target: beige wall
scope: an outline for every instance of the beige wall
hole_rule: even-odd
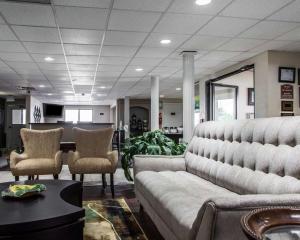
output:
[[[246,65],[254,64],[255,66],[254,78],[255,94],[255,112],[256,118],[265,117],[271,117],[280,116],[281,105],[280,94],[280,87],[281,83],[278,82],[278,66],[287,67],[291,67],[300,68],[300,53],[285,52],[273,51],[268,51],[241,62],[216,73],[212,76],[198,80],[200,81],[200,102],[201,112],[205,114],[205,82],[211,78],[224,75],[224,74],[229,73],[238,69]],[[294,109],[295,115],[300,115],[298,86],[296,82],[294,85]]]

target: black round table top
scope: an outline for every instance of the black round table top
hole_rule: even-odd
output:
[[[81,218],[83,218],[85,214],[84,210],[80,207],[73,205],[71,199],[74,197],[81,200],[81,194],[82,184],[79,182],[63,180],[40,180],[38,181],[20,181],[19,184],[26,184],[41,183],[45,185],[47,189],[39,195],[21,199],[4,199],[0,197],[0,235],[5,235],[15,233],[37,231],[43,229],[50,228],[74,222]],[[8,188],[10,184],[16,184],[16,182],[0,183],[0,191]],[[80,196],[70,196],[72,195],[80,195]]]

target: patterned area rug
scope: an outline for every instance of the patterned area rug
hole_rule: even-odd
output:
[[[123,198],[109,200],[84,201],[83,206],[86,211],[85,225],[84,232],[84,240],[147,240],[147,238],[139,225],[136,220],[133,214],[127,204]]]

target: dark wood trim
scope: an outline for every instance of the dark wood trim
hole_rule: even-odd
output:
[[[53,174],[53,176],[54,180],[58,180],[59,177],[58,174]]]
[[[110,173],[110,183],[112,198],[116,197],[115,196],[114,189],[114,174],[112,173]]]
[[[106,181],[106,177],[105,173],[102,173],[102,183],[103,189],[105,189],[107,184]]]
[[[83,182],[84,180],[84,174],[80,174],[80,181]]]

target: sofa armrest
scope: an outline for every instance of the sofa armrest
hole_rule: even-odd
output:
[[[20,154],[15,151],[12,151],[10,155],[10,168],[13,169],[15,168],[17,163],[21,161],[29,158],[27,154],[25,153]]]
[[[112,168],[114,171],[117,167],[118,159],[118,151],[114,150],[116,151],[111,151],[107,153],[107,157],[111,163],[112,164]]]
[[[142,171],[157,171],[155,172],[164,171],[186,171],[186,166],[184,157],[180,155],[181,156],[176,156],[148,155],[135,155],[134,158],[134,175]]]
[[[241,224],[241,218],[250,211],[254,209],[272,206],[300,206],[300,194],[284,194],[280,195],[266,194],[258,194],[256,195],[243,195],[227,197],[218,197],[209,199],[202,207],[198,213],[196,220],[193,225],[198,231],[196,237],[197,240],[208,240],[215,239],[213,240],[232,239],[246,240],[248,239],[243,230]]]

